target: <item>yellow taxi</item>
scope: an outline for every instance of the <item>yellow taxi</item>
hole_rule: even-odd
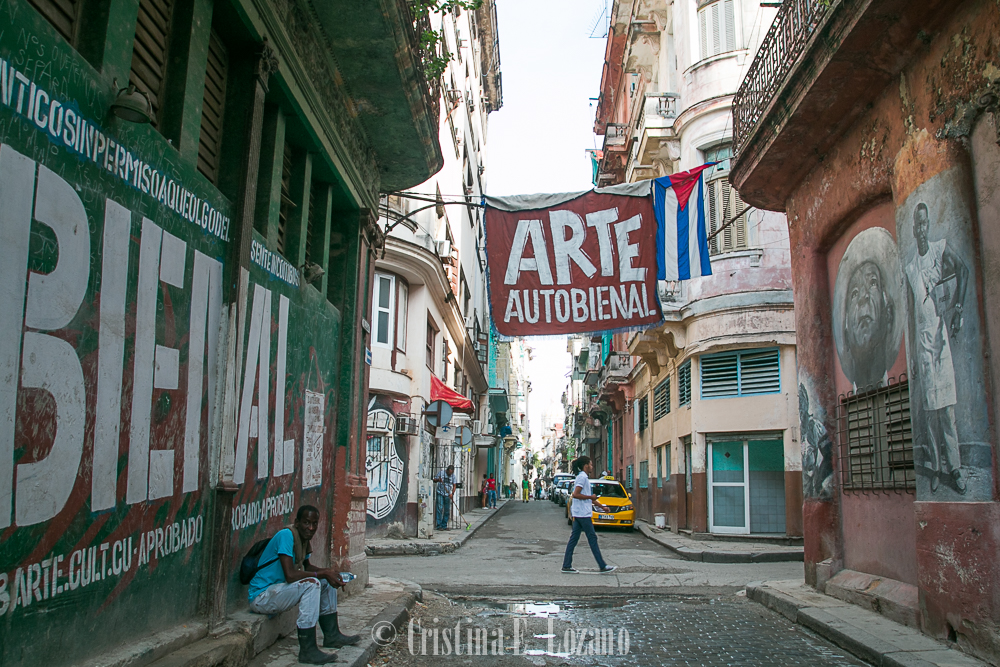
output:
[[[620,482],[612,477],[606,477],[598,479],[590,479],[592,493],[598,496],[597,502],[607,507],[608,512],[599,512],[595,506],[592,516],[594,526],[610,526],[634,529],[635,525],[635,510],[631,498]],[[572,525],[571,509],[573,488],[571,487],[567,492],[566,518],[568,524]]]

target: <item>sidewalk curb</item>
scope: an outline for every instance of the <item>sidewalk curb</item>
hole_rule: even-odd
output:
[[[706,550],[697,550],[675,543],[668,537],[660,533],[654,533],[647,523],[643,521],[637,521],[636,525],[644,536],[687,560],[710,563],[763,563],[786,562],[804,562],[804,553],[802,549],[790,549],[779,551],[755,552],[741,552]]]
[[[765,582],[751,582],[746,585],[747,598],[780,614],[789,620],[805,627],[857,657],[877,667],[970,667],[986,665],[973,657],[954,649],[914,629],[850,604],[836,605],[830,609],[855,609],[858,616],[870,614],[882,621],[868,625],[869,632],[843,620],[829,610],[812,606],[770,586]],[[886,623],[894,626],[888,634],[884,628]]]
[[[403,631],[410,616],[410,612],[416,603],[422,600],[423,592],[421,586],[414,584],[407,584],[404,589],[404,593],[398,596],[380,613],[369,621],[372,628],[389,624],[396,630],[396,637]],[[360,649],[360,654],[348,662],[343,663],[353,667],[366,667],[380,647],[373,639],[371,632],[355,648]]]
[[[484,525],[490,521],[505,509],[510,501],[502,503],[498,509],[487,515],[480,521],[454,539],[425,543],[417,543],[400,540],[398,544],[374,545],[366,544],[365,550],[368,557],[400,556],[404,555],[435,556],[447,553],[452,553],[462,546]]]

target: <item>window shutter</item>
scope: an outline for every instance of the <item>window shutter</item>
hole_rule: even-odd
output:
[[[716,193],[715,181],[708,183],[707,191],[708,199],[708,215],[709,235],[713,234],[719,229],[718,210],[718,201]],[[714,236],[710,243],[710,254],[716,254],[720,252],[720,241],[719,236]]]
[[[211,30],[204,88],[197,169],[213,183],[217,183],[222,134],[222,124],[224,113],[227,73],[228,73],[228,54],[225,46],[215,31]]]
[[[633,433],[640,433],[639,399],[635,399],[633,406]]]
[[[319,242],[314,242],[314,236],[322,232],[324,225],[318,224],[315,219],[316,207],[316,200],[320,190],[319,183],[314,181],[311,185],[307,218],[306,249],[306,260],[310,262],[315,262],[318,264],[321,257],[315,259],[313,249],[319,246]]]
[[[166,72],[169,31],[173,8],[173,0],[140,0],[138,14],[130,75],[129,80],[138,90],[146,92],[149,96],[153,113],[152,125],[156,128],[162,92]]]
[[[700,42],[700,58],[703,59],[707,58],[709,54],[709,48],[707,40],[707,28],[708,10],[701,10],[699,14]]]
[[[739,372],[738,367],[739,355],[735,352],[724,353],[702,356],[700,360],[701,370],[701,394],[703,398],[712,398],[739,395]]]
[[[670,412],[670,381],[668,377],[658,385],[654,390],[654,421],[658,420]]]
[[[722,202],[720,220],[719,225],[725,225],[730,222],[732,218],[731,211],[731,196],[728,180],[724,179],[717,179],[713,184],[718,190],[721,196]],[[728,224],[722,232],[723,240],[721,244],[724,252],[730,251],[734,249],[733,238],[733,224]]]
[[[740,354],[740,394],[747,395],[773,393],[780,391],[780,366],[778,349]]]
[[[291,193],[290,189],[293,154],[291,145],[286,141],[284,145],[281,184],[281,199],[279,211],[279,217],[277,247],[278,252],[285,255],[285,240],[288,221],[292,209],[296,207],[294,202],[291,198]]]
[[[76,25],[78,21],[81,4],[80,0],[29,0],[30,4],[53,26],[66,41],[75,46]]]
[[[688,405],[691,401],[691,363],[688,359],[678,370],[679,400],[679,406]]]
[[[723,5],[723,12],[725,27],[725,42],[724,51],[731,51],[736,49],[735,20],[735,13],[734,0],[724,0]]]
[[[747,228],[747,223],[746,216],[742,216],[734,223],[735,233],[735,247],[738,249],[744,249],[748,247]],[[746,208],[737,190],[727,181],[727,187],[731,191],[733,215],[740,215]]]
[[[710,55],[716,55],[722,51],[719,3],[717,2],[710,6],[711,16],[712,44]]]

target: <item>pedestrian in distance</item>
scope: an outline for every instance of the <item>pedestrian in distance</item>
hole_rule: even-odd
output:
[[[522,481],[522,502],[528,503],[530,497],[530,482],[527,476],[525,476]]]
[[[536,478],[534,484],[534,498],[536,501],[541,499],[541,493],[542,483],[540,478]]]
[[[337,589],[345,585],[340,574],[332,569],[319,569],[309,562],[311,551],[310,540],[316,533],[320,518],[319,509],[309,505],[299,507],[294,524],[277,532],[260,554],[257,563],[263,563],[250,581],[248,594],[251,610],[261,614],[274,615],[298,606],[297,630],[299,646],[298,662],[309,664],[324,664],[336,661],[336,654],[323,651],[317,646],[316,627],[318,621],[323,633],[323,648],[336,648],[356,644],[361,638],[356,635],[344,635],[339,628],[337,610]]]
[[[454,474],[454,465],[449,465],[444,472],[438,474],[433,480],[437,482],[436,493],[435,527],[439,530],[449,530],[448,524],[450,520],[450,514],[453,496],[456,482]]]
[[[599,496],[591,494],[590,476],[593,471],[593,464],[589,456],[582,456],[573,461],[573,471],[577,474],[571,496],[571,515],[573,523],[572,532],[565,553],[562,569],[562,573],[578,573],[572,566],[573,554],[579,540],[581,532],[586,533],[589,545],[597,563],[599,572],[606,573],[615,571],[617,567],[606,564],[599,549],[596,533],[592,521],[592,513],[595,506],[599,511],[608,512],[609,508],[598,502]]]
[[[495,509],[497,508],[497,491],[496,480],[493,474],[490,474],[487,480],[487,504],[488,508]]]
[[[488,507],[488,476],[484,472],[480,490],[481,507],[486,508]]]

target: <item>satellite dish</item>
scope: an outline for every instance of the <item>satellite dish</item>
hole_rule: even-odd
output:
[[[473,439],[473,432],[468,426],[463,426],[459,428],[458,426],[455,438],[456,442],[460,443],[464,447],[471,446]]]
[[[430,403],[423,413],[427,418],[429,424],[433,427],[443,427],[449,424],[453,415],[453,411],[450,405],[441,400],[437,400]]]

